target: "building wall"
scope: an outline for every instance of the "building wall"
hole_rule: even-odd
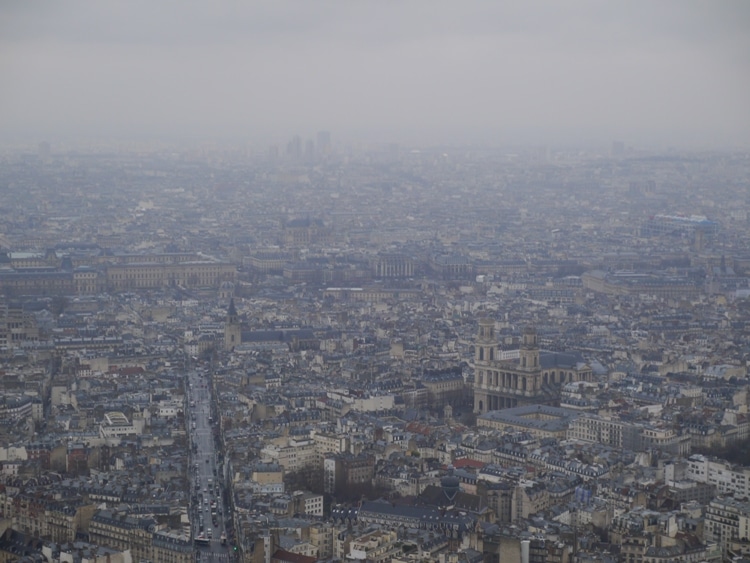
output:
[[[236,267],[231,264],[220,262],[186,262],[174,264],[131,264],[113,265],[107,267],[107,287],[112,291],[124,291],[142,289],[154,289],[177,286],[193,288],[198,287],[219,287],[222,282],[228,281],[232,282],[236,281]]]
[[[705,538],[716,542],[720,545],[725,556],[729,547],[733,541],[750,539],[750,504],[729,498],[718,498],[711,501],[706,509],[705,518]]]
[[[710,484],[715,486],[719,494],[730,494],[738,498],[750,498],[750,468],[736,467],[722,460],[712,460],[706,457],[697,455],[688,457],[685,476],[693,481]]]
[[[557,367],[549,369],[542,369],[536,330],[528,326],[524,331],[523,339],[518,361],[500,360],[495,336],[494,323],[491,319],[481,319],[475,344],[474,411],[480,414],[495,410],[530,404],[559,404],[560,386],[565,383],[581,381],[591,381],[593,377],[591,369],[587,366],[579,369]]]

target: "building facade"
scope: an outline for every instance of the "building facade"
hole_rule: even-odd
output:
[[[232,264],[223,262],[202,260],[196,261],[169,263],[133,263],[112,265],[107,268],[107,286],[110,291],[128,291],[146,289],[157,289],[167,287],[183,287],[187,288],[210,287],[218,287],[224,282],[236,282],[236,266]]]
[[[494,321],[490,319],[480,319],[475,347],[474,412],[481,414],[496,410],[531,404],[540,404],[553,405],[559,404],[561,386],[566,383],[593,380],[592,370],[589,366],[566,354],[542,353],[539,348],[538,337],[535,329],[529,326],[524,330],[518,359],[501,360],[496,339]]]

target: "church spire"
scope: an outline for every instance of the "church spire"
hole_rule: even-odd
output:
[[[224,346],[225,350],[232,350],[237,345],[241,343],[241,326],[239,320],[237,311],[234,303],[234,299],[232,298],[229,305],[224,330]]]

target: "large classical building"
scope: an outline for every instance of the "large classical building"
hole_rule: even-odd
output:
[[[207,287],[219,287],[222,282],[234,282],[236,278],[236,266],[230,263],[210,260],[197,260],[169,263],[152,263],[148,262],[119,264],[107,266],[107,286],[113,291],[124,291],[146,289],[156,289],[179,286],[188,288]]]
[[[414,261],[411,257],[401,254],[381,254],[372,260],[373,276],[380,279],[385,278],[406,278],[413,277],[415,269]]]
[[[330,239],[331,229],[325,225],[321,219],[312,219],[309,217],[292,219],[284,223],[283,228],[283,241],[286,246],[291,247],[295,247],[306,246],[310,244],[323,243]]]
[[[593,381],[592,369],[574,354],[543,352],[539,350],[537,332],[530,326],[523,331],[520,353],[518,359],[502,359],[497,346],[494,321],[490,319],[480,319],[475,348],[474,411],[480,414],[495,410],[531,404],[558,405],[561,386],[566,383],[581,381]]]
[[[224,349],[230,351],[241,345],[247,347],[261,348],[286,347],[294,351],[305,350],[318,350],[320,345],[319,341],[311,329],[307,328],[275,328],[271,330],[243,330],[233,299],[231,299],[224,327]]]
[[[8,296],[37,295],[91,295],[107,291],[128,291],[169,287],[199,288],[204,287],[218,288],[222,283],[236,281],[237,270],[236,265],[194,253],[131,254],[95,257],[85,260],[91,264],[84,264],[81,258],[74,260],[69,255],[56,259],[54,251],[48,251],[46,255],[39,253],[9,253],[0,251],[0,292]]]
[[[603,444],[633,451],[647,451],[653,449],[660,449],[676,455],[689,455],[691,445],[690,434],[680,433],[671,427],[661,427],[643,423],[617,419],[617,418],[599,416],[592,413],[583,413],[569,424],[566,439]]]
[[[691,298],[697,296],[701,291],[701,281],[695,278],[657,273],[645,273],[628,271],[608,272],[600,270],[593,270],[583,274],[581,277],[584,288],[599,293],[616,296],[635,295],[647,295],[662,298]]]
[[[502,430],[510,430],[527,433],[539,438],[546,438],[551,437],[564,440],[569,427],[581,414],[574,410],[538,404],[535,405],[528,405],[500,410],[491,411],[478,417],[477,422],[478,426]]]

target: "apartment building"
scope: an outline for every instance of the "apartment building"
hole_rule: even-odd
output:
[[[292,494],[293,514],[297,514],[296,513],[322,517],[323,515],[323,495],[302,491],[297,491]]]
[[[736,498],[750,498],[750,468],[735,466],[724,460],[711,459],[703,455],[696,454],[689,456],[685,469],[685,477],[696,482],[705,483],[715,486],[719,495],[730,495]]]
[[[347,556],[347,560],[362,561],[369,563],[385,563],[390,561],[393,557],[401,552],[400,546],[397,545],[398,536],[396,532],[391,530],[378,530],[356,538],[351,542]]]
[[[276,463],[282,467],[286,472],[297,471],[305,468],[314,466],[317,458],[317,453],[314,440],[308,438],[302,439],[298,439],[292,438],[287,441],[285,445],[270,444],[261,450],[261,455],[266,459]]]
[[[689,453],[691,444],[689,434],[681,435],[671,428],[661,428],[648,425],[632,423],[587,413],[570,422],[567,432],[567,438],[581,441],[604,444],[633,451],[640,451],[655,448],[670,452],[676,455],[685,455]]]
[[[89,525],[89,537],[91,542],[123,551],[130,549],[135,561],[151,559],[152,551],[153,529],[156,523],[153,519],[147,518],[140,519],[122,514],[118,514],[105,510],[101,510],[93,516]]]
[[[367,484],[371,482],[374,475],[375,460],[372,456],[364,455],[354,456],[350,454],[326,454],[324,461],[324,491],[327,493],[336,494],[346,489],[354,486]]]
[[[173,533],[166,531],[158,531],[154,533],[152,543],[152,559],[153,563],[191,563],[194,561],[195,549],[189,537],[179,534]]]
[[[712,500],[706,509],[705,518],[705,538],[719,544],[725,557],[732,544],[738,541],[747,542],[750,538],[750,503],[736,500],[730,497],[720,497]]]
[[[333,453],[335,454],[348,452],[349,446],[349,439],[347,436],[321,432],[312,431],[311,436],[315,446],[317,461],[321,466],[326,454]]]

